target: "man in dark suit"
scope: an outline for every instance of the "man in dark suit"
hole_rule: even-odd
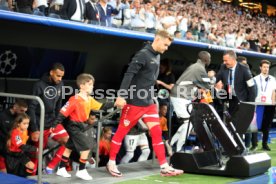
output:
[[[229,112],[230,114],[234,113],[236,109],[239,102],[242,101],[250,102],[254,102],[256,97],[256,88],[254,80],[251,74],[251,73],[247,67],[237,62],[236,57],[237,59],[235,52],[231,50],[228,51],[226,51],[223,55],[223,62],[224,62],[216,76],[216,82],[222,84],[223,90],[224,88],[227,92],[229,98],[231,95],[232,99],[230,97],[229,100]]]
[[[85,11],[84,15],[85,19],[85,23],[93,24],[96,25],[100,25],[100,18],[99,11],[97,7],[97,0],[91,0],[87,2],[86,1],[85,7]]]
[[[64,0],[64,3],[61,10],[61,16],[63,19],[75,21],[79,22],[83,22],[84,20],[85,2],[85,0]]]
[[[231,50],[227,51],[223,54],[223,64],[220,69],[216,77],[217,87],[226,90],[228,95],[229,107],[229,111],[230,115],[232,115],[238,110],[239,104],[240,101],[249,102],[254,102],[257,94],[256,87],[254,80],[248,68],[240,63],[238,63],[236,59],[237,57],[234,51]],[[250,147],[250,139],[249,135],[246,135],[245,141],[246,147]]]

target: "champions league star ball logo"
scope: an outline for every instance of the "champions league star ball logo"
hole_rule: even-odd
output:
[[[6,52],[0,54],[0,72],[1,74],[5,74],[7,75],[11,73],[16,67],[16,62],[17,58],[16,54],[12,52],[9,49],[8,51],[4,51]]]

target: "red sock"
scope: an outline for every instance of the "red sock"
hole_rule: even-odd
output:
[[[150,129],[150,133],[152,138],[152,141],[153,149],[156,155],[160,165],[161,165],[167,162],[165,155],[165,151],[164,144],[162,140],[162,132],[160,126],[161,125],[157,125],[155,126]]]
[[[27,167],[26,166],[26,171],[27,175],[32,175],[34,171],[34,170]]]
[[[57,151],[55,155],[52,160],[48,163],[47,167],[52,168],[50,169],[55,169],[56,167],[59,163],[65,150],[65,146],[60,146],[60,147]]]
[[[122,141],[125,136],[129,131],[131,128],[131,126],[130,125],[126,127],[122,125],[119,125],[119,126],[115,134],[112,139],[111,144],[110,152],[109,157],[110,160],[116,160],[116,156],[120,149]]]
[[[36,175],[36,173],[38,165],[38,159],[36,158],[32,158],[34,157],[30,158],[30,160],[34,163],[34,167],[32,175],[34,175],[32,176]]]

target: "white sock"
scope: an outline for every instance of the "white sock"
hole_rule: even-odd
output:
[[[116,165],[116,161],[114,160],[109,160],[108,164],[111,164]]]
[[[163,168],[169,167],[168,163],[165,163],[161,165],[160,166],[161,170]]]
[[[141,150],[142,152],[140,156],[139,157],[138,162],[141,161],[146,161],[147,160],[150,153],[150,149],[146,147],[147,148],[145,148]]]
[[[133,158],[134,154],[135,153],[131,151],[127,151],[125,155],[122,159],[120,163],[122,164],[129,163],[129,161]]]

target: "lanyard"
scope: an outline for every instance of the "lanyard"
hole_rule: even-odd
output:
[[[262,81],[262,77],[260,76],[261,90],[261,92],[266,92],[268,81],[269,78],[267,78],[265,88],[263,89]]]
[[[233,69],[229,69],[228,82],[228,84],[233,85]]]

